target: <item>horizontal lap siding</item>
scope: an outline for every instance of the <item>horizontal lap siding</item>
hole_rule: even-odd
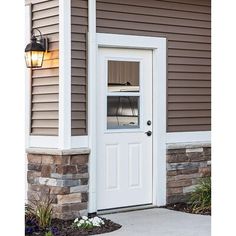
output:
[[[167,54],[168,58],[167,103],[167,131],[171,132],[182,131],[203,131],[210,130],[211,126],[211,27],[211,4],[209,0],[148,0],[144,1],[140,0],[97,0],[97,32],[102,33],[109,33],[135,35],[159,37],[166,37],[168,48]]]
[[[31,110],[32,108],[31,117],[31,135],[58,135],[58,114],[59,92],[59,4],[58,0],[53,0],[47,1],[43,0],[39,1],[35,0],[32,0],[32,24],[33,28],[37,28],[41,31],[43,35],[47,35],[49,39],[49,52],[45,54],[44,62],[42,68],[32,70],[32,99]]]
[[[71,128],[71,132],[73,136],[83,135],[87,134],[87,111],[87,74],[87,42],[88,20],[88,0],[71,0],[71,22],[72,36],[71,34],[72,42],[71,48],[72,84],[72,111],[71,115],[72,119],[71,122],[72,126]]]

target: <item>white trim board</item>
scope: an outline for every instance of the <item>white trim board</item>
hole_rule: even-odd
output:
[[[97,33],[97,44],[101,47],[106,47],[121,48],[125,47],[126,48],[130,48],[149,49],[157,49],[157,45],[158,46],[164,42],[165,42],[166,45],[166,38],[151,37],[141,36],[126,35],[112,34]]]
[[[28,141],[28,146],[26,146],[27,150],[29,148],[45,148],[63,150],[69,150],[79,148],[88,148],[88,136],[71,136],[69,141],[71,145],[70,148],[64,148],[66,149],[61,148],[59,142],[60,140],[58,136],[42,136],[30,135]]]
[[[26,66],[25,69],[25,146],[28,147],[29,145],[29,137],[31,121],[30,122],[31,114],[31,70],[29,70]],[[32,10],[31,7],[32,5],[30,3],[25,5],[25,45],[26,45],[30,42],[31,36],[30,30],[31,28],[32,23],[31,16],[32,16],[31,11]],[[27,201],[28,184],[27,179],[27,172],[28,162],[27,155],[25,155],[25,200]]]
[[[36,147],[39,148],[58,148],[59,144],[59,137],[57,136],[31,136],[33,135],[29,136],[29,142],[27,147],[26,148]]]
[[[71,1],[65,0],[59,0],[59,49],[60,47],[59,54],[59,102],[59,149],[70,149],[71,147],[71,88]]]
[[[96,63],[97,63],[96,59],[97,55],[96,56],[97,51],[96,34],[96,0],[89,0],[88,3],[89,18],[88,21],[88,75],[88,126],[89,146],[90,150],[89,167],[90,178],[89,179],[89,197],[88,212],[92,213],[97,211],[96,204]]]
[[[89,184],[90,188],[89,211],[91,213],[97,211],[96,202],[96,117],[94,114],[96,101],[96,71],[93,66],[98,62],[96,61],[97,55],[97,51],[99,47],[105,47],[122,48],[153,49],[153,106],[153,129],[159,132],[153,132],[153,143],[157,144],[153,146],[153,168],[154,172],[153,177],[153,204],[159,206],[166,205],[166,144],[165,140],[166,136],[166,38],[160,38],[136,36],[111,34],[101,34],[99,33],[95,34],[96,30],[96,22],[94,18],[95,14],[95,3],[91,0],[90,3],[90,20],[89,26],[91,31],[89,33],[89,113],[89,131],[91,155],[90,156],[90,173],[94,173],[90,175]],[[158,118],[158,114],[162,114],[162,116]],[[97,41],[96,45],[93,44]]]
[[[186,143],[210,143],[211,141],[211,131],[198,131],[194,132],[175,132],[167,133],[166,136],[166,143],[169,144]]]
[[[31,118],[31,71],[29,68],[25,67],[25,146],[28,147],[29,145],[29,139],[31,120],[30,121]],[[31,8],[32,5],[30,4],[26,5],[25,6],[25,45],[26,45],[30,42],[31,36],[31,30],[30,30],[32,25],[31,14],[32,9]]]
[[[78,148],[88,148],[89,144],[89,140],[88,136],[71,136],[71,142],[70,140],[71,145],[71,149]]]

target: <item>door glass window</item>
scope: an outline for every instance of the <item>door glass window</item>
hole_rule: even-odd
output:
[[[139,128],[139,97],[137,96],[108,96],[107,99],[107,128],[110,129],[122,129]]]
[[[120,61],[108,60],[108,81],[107,88],[108,86],[107,103],[107,129],[125,129],[140,128],[140,93],[139,71],[140,63],[135,61]]]
[[[108,91],[111,92],[139,92],[139,62],[127,61],[115,61],[109,60],[108,63]]]

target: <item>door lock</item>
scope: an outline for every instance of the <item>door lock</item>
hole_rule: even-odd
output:
[[[147,123],[148,127],[149,126],[152,124],[151,120],[148,120]]]
[[[148,131],[144,133],[148,136],[151,136],[152,135],[152,131],[148,130],[150,131]]]

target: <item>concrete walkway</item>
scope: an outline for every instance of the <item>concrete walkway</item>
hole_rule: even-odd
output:
[[[163,236],[211,236],[211,216],[205,216],[189,214],[170,210],[158,208],[152,209],[119,213],[104,215],[102,216],[122,225],[122,228],[117,231],[111,233],[103,234],[101,235],[112,236]]]

